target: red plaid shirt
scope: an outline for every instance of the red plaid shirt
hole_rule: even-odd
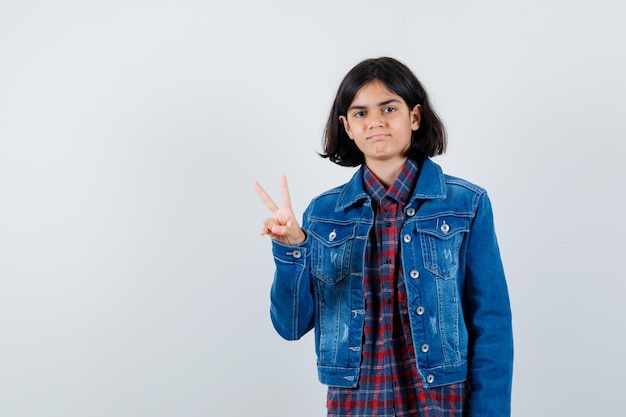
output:
[[[387,191],[366,166],[363,179],[365,191],[372,197],[375,218],[366,249],[364,288],[366,305],[363,349],[359,385],[355,388],[329,387],[327,399],[328,416],[388,416],[459,417],[467,415],[466,384],[462,383],[428,389],[424,388],[417,370],[409,320],[405,284],[402,274],[399,250],[399,238],[404,219],[403,209],[416,183],[420,171],[416,161],[408,160],[404,168],[392,186]]]

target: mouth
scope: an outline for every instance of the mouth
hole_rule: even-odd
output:
[[[366,139],[371,141],[372,140],[381,140],[386,138],[390,135],[381,133],[379,134],[375,134],[367,137]]]

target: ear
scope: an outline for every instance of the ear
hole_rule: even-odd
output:
[[[342,115],[338,117],[345,130],[347,134],[350,139],[353,139],[352,134],[352,132],[348,121],[346,117]]]
[[[420,104],[417,104],[411,111],[411,127],[413,131],[417,131],[418,130],[420,125],[421,119],[422,108]]]

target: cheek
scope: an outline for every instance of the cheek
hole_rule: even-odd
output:
[[[359,133],[363,133],[369,130],[369,124],[364,120],[360,120],[360,119],[350,124],[352,130],[355,134]]]

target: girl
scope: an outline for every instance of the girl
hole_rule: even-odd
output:
[[[484,189],[465,180],[444,174],[430,158],[446,151],[445,129],[430,104],[428,95],[414,74],[402,62],[385,57],[365,60],[354,67],[341,82],[327,122],[321,156],[343,166],[360,167],[349,182],[315,197],[305,211],[301,228],[292,211],[286,177],[281,178],[282,206],[278,207],[256,181],[255,190],[273,215],[265,220],[261,234],[271,237],[276,270],[271,290],[271,318],[277,332],[286,339],[295,341],[314,328],[319,380],[328,386],[327,407],[329,416],[444,416],[501,417],[510,415],[513,355],[511,316],[508,292],[495,234],[490,201]]]

